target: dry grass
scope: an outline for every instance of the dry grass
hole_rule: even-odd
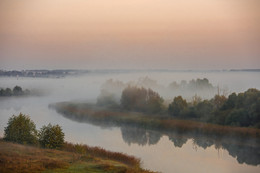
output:
[[[1,140],[0,143],[0,172],[2,173],[7,172],[5,173],[21,172],[26,173],[37,172],[41,172],[44,170],[48,169],[65,168],[69,165],[68,162],[72,160],[73,160],[74,155],[73,154],[69,155],[66,152],[53,150],[43,150],[36,147],[29,146],[25,146],[8,142],[5,142]]]
[[[39,147],[28,146],[6,142],[0,139],[0,173],[32,173],[45,172],[58,173],[75,172],[79,173],[84,172],[90,172],[127,173],[133,172],[140,173],[150,173],[150,171],[147,171],[140,168],[139,160],[133,157],[124,155],[120,153],[115,153],[107,151],[106,150],[94,147],[92,148],[85,145],[81,145],[80,147],[84,148],[84,150],[78,150],[79,146],[74,145],[67,143],[65,145],[65,151],[37,148]],[[82,151],[87,153],[81,153]]]
[[[127,165],[131,167],[140,167],[140,159],[138,159],[133,156],[129,156],[122,153],[108,151],[102,148],[98,147],[90,147],[86,145],[74,144],[69,143],[65,143],[63,150],[72,152],[76,153],[85,154],[95,157],[112,160],[114,161],[118,161]]]

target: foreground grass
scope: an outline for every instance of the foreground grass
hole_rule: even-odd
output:
[[[83,103],[77,103],[63,102],[50,106],[55,108],[57,112],[58,112],[71,119],[78,121],[87,121],[97,125],[101,124],[105,125],[109,125],[111,124],[120,126],[127,125],[131,126],[135,126],[147,129],[169,131],[173,131],[190,132],[207,135],[227,135],[248,138],[246,137],[260,138],[260,129],[245,127],[240,127],[226,126],[214,124],[195,121],[190,120],[176,119],[170,117],[149,115],[138,113],[124,112],[116,110],[105,110],[101,108],[92,105],[88,105]]]
[[[36,147],[17,144],[6,142],[0,139],[0,173],[36,173],[40,172],[47,173],[79,173],[88,172],[97,173],[101,172],[114,173],[150,173],[150,171],[147,171],[140,168],[140,160],[136,159],[136,158],[119,153],[115,153],[107,151],[103,149],[95,147],[89,147],[85,145],[74,145],[66,143],[62,151],[58,150],[44,149]]]

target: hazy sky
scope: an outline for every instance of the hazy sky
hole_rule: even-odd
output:
[[[0,0],[0,69],[32,69],[43,68],[52,69],[63,68],[98,69],[102,68],[111,69],[133,68],[142,69],[160,68],[175,69],[216,69],[239,68],[260,68],[260,0]]]

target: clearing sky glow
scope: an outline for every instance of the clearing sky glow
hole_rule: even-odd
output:
[[[260,0],[254,0],[137,0],[22,0],[0,0],[0,69],[58,69],[63,68],[86,69],[203,69],[256,68],[260,68],[260,10]]]

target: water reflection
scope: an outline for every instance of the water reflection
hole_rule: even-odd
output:
[[[199,147],[205,149],[214,145],[216,149],[224,149],[228,151],[229,155],[237,159],[238,163],[242,164],[245,163],[251,165],[255,165],[255,166],[260,164],[260,151],[259,140],[250,138],[246,139],[237,138],[233,138],[225,136],[222,137],[218,136],[212,136],[200,134],[196,134],[192,132],[186,133],[176,131],[172,132],[160,132],[130,127],[121,127],[122,137],[124,141],[128,144],[135,143],[139,145],[153,145],[158,143],[162,135],[167,135],[170,141],[172,141],[174,146],[180,148],[191,138],[193,142],[193,148],[196,149]]]
[[[260,165],[260,140],[258,139],[248,137],[248,138],[233,137],[232,135],[228,134],[223,136],[215,135],[201,134],[197,132],[192,131],[186,132],[180,130],[170,131],[161,131],[136,127],[128,126],[126,125],[122,126],[118,124],[94,121],[89,119],[85,119],[84,117],[78,117],[71,115],[65,114],[61,114],[65,117],[78,122],[84,122],[99,126],[103,128],[107,128],[116,126],[120,127],[123,141],[129,145],[133,144],[137,144],[141,146],[149,145],[153,145],[157,144],[162,136],[167,136],[172,143],[173,143],[174,147],[181,148],[190,138],[193,142],[193,149],[197,150],[198,147],[202,148],[205,150],[213,145],[217,149],[223,149],[228,151],[229,155],[235,158],[241,164],[245,163],[246,164],[255,166]]]
[[[153,131],[146,130],[138,128],[130,127],[121,127],[121,131],[122,137],[125,143],[129,144],[128,145],[134,144],[143,145],[141,146],[148,145],[154,145],[158,143],[162,135],[161,133]]]

